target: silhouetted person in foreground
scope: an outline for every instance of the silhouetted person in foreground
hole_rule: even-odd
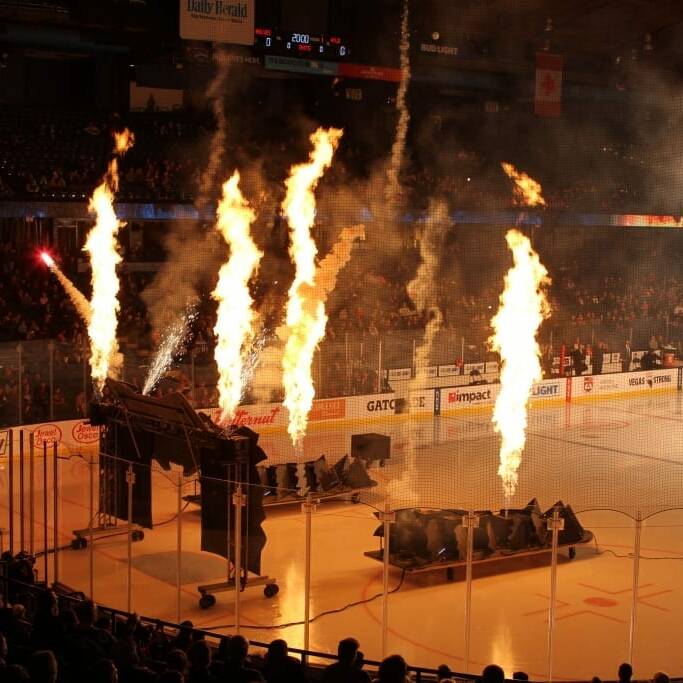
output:
[[[618,672],[618,679],[619,683],[630,683],[632,678],[633,670],[631,664],[625,662],[619,665]]]
[[[505,675],[503,670],[499,665],[491,664],[484,668],[480,679],[481,683],[504,683],[505,679]]]
[[[402,656],[398,655],[390,655],[383,660],[380,665],[378,671],[377,683],[408,683],[407,677],[408,668],[406,663]]]
[[[323,683],[370,683],[370,678],[368,674],[357,667],[356,662],[359,650],[359,642],[353,638],[346,638],[339,641],[338,648],[338,661],[330,665],[325,669],[322,679]]]

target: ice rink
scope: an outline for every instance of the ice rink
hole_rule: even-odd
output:
[[[675,675],[683,673],[683,656],[660,634],[677,632],[683,615],[683,510],[665,510],[680,497],[683,462],[683,396],[676,391],[616,400],[605,399],[532,408],[516,506],[536,496],[545,510],[560,498],[574,507],[584,527],[594,532],[597,543],[579,547],[573,561],[564,552],[558,569],[554,671],[557,679],[615,678],[617,665],[628,657],[633,571],[634,517],[648,517],[643,523],[634,665],[637,678],[650,677],[657,668]],[[334,609],[340,611],[315,619],[311,627],[311,648],[333,652],[340,637],[356,635],[368,659],[380,657],[380,599],[366,601],[381,591],[381,565],[362,554],[378,547],[376,511],[389,499],[393,507],[498,508],[504,503],[497,475],[498,439],[490,425],[490,409],[481,408],[441,417],[397,415],[336,426],[313,425],[305,443],[305,457],[315,458],[324,452],[332,462],[349,450],[351,433],[378,432],[392,436],[392,456],[386,467],[369,470],[379,485],[363,495],[360,504],[344,501],[320,503],[313,516],[312,561],[312,616]],[[132,546],[132,607],[137,613],[169,620],[191,619],[196,626],[229,633],[234,614],[232,593],[217,594],[217,604],[207,611],[198,608],[196,585],[225,577],[225,560],[199,551],[199,511],[186,503],[179,521],[176,473],[156,472],[153,483],[155,528]],[[535,677],[546,676],[547,626],[550,586],[549,560],[546,555],[474,567],[470,670],[477,671],[494,660],[504,666],[507,676],[520,669]],[[390,598],[389,650],[402,653],[411,664],[430,666],[446,663],[456,670],[463,670],[465,585],[462,574],[449,583],[442,569],[419,578],[407,577]],[[304,544],[305,518],[298,503],[269,509],[264,526],[268,539],[263,554],[263,572],[278,579],[280,594],[268,600],[257,587],[242,593],[242,623],[251,639],[265,641],[284,636],[293,647],[303,645],[303,626],[293,623],[303,618]],[[59,580],[88,594],[92,558],[94,599],[119,609],[127,607],[128,547],[125,535],[97,541],[92,551],[66,549],[59,552]],[[60,460],[59,541],[68,545],[73,529],[87,527],[90,513],[89,466],[82,457]],[[275,461],[286,448],[286,433],[264,430],[260,443]],[[176,556],[179,534],[182,548],[181,611],[177,615]],[[41,548],[44,529],[36,500],[34,543]],[[391,588],[400,584],[400,572],[392,569]],[[2,526],[7,527],[6,496],[3,492]],[[36,478],[42,483],[42,459],[36,460]],[[194,485],[186,480],[181,494],[193,493]],[[4,462],[1,490],[6,491],[7,469]]]

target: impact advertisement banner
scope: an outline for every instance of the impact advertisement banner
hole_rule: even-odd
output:
[[[244,45],[254,45],[254,0],[180,0],[180,35],[181,39],[197,40]]]

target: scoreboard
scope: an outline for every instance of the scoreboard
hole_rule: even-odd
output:
[[[345,59],[351,54],[347,42],[341,36],[327,35],[319,33],[315,34],[306,32],[285,31],[268,27],[256,27],[255,32],[255,47],[265,53],[306,57],[313,58],[326,58]]]

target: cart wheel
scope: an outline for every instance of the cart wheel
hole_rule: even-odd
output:
[[[144,539],[144,532],[140,530],[136,530],[132,532],[131,537],[132,541],[135,542],[140,541]]]
[[[199,605],[201,609],[205,610],[210,608],[214,606],[216,602],[216,599],[214,595],[206,593],[201,596],[199,600]]]
[[[576,555],[576,551],[575,547],[569,547],[568,552],[569,559],[574,559]]]
[[[80,537],[72,539],[71,544],[71,548],[74,550],[78,550],[86,548],[88,543],[87,539]]]
[[[272,583],[270,584],[266,584],[264,588],[264,595],[267,599],[273,597],[278,594],[279,590],[279,585]]]
[[[351,495],[351,502],[354,504],[359,504],[361,499],[360,494],[361,493],[357,492]]]

